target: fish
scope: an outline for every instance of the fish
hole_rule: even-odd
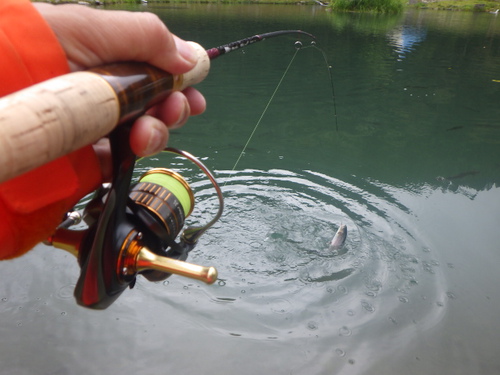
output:
[[[343,224],[341,224],[335,235],[330,243],[329,248],[331,250],[337,250],[342,248],[344,244],[347,237],[347,226]]]
[[[470,170],[472,171],[468,171],[460,173],[456,175],[446,177],[438,176],[436,179],[436,180],[441,181],[451,181],[463,178],[468,176],[472,176],[478,174],[479,172],[480,171]]]
[[[451,127],[447,129],[445,130],[447,131],[452,131],[460,129],[462,129],[465,127],[461,126],[453,126],[455,127]]]

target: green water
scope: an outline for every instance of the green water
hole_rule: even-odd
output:
[[[146,8],[157,13],[177,35],[210,47],[258,33],[280,29],[302,29],[316,35],[320,51],[301,38],[303,49],[295,50],[295,37],[268,40],[215,60],[207,80],[198,86],[208,100],[208,110],[171,135],[171,145],[196,154],[215,174],[222,186],[226,202],[225,215],[202,239],[189,258],[192,262],[218,267],[220,280],[211,287],[175,276],[157,285],[140,278],[135,288],[124,293],[107,311],[91,312],[75,305],[72,294],[79,270],[73,257],[41,245],[22,259],[1,263],[0,310],[1,327],[0,374],[91,374],[127,371],[143,374],[173,373],[190,374],[498,374],[500,366],[497,352],[500,268],[500,82],[500,19],[491,14],[411,11],[401,16],[330,14],[320,7],[284,6],[152,5]],[[197,199],[190,223],[208,222],[216,210],[217,198],[206,179],[185,161],[161,155],[139,162],[138,173],[153,166],[172,166],[189,179]],[[342,222],[349,232],[344,250],[328,251],[328,242]],[[233,167],[254,129],[254,134],[234,171]],[[260,122],[261,117],[280,80],[284,79]],[[333,101],[329,72],[333,78],[335,97]]]

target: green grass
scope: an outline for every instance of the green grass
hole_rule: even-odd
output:
[[[401,0],[334,0],[331,6],[332,10],[337,11],[347,11],[366,12],[389,13],[399,13],[403,11],[405,7],[405,3]]]
[[[474,0],[441,0],[437,1],[432,1],[420,2],[411,6],[422,9],[445,10],[468,11],[478,12],[482,12],[495,11],[496,9],[500,9],[500,2],[498,1],[486,0],[488,1]]]

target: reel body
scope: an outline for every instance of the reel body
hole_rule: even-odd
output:
[[[217,221],[222,214],[223,204],[222,192],[209,170],[194,156],[186,152],[171,148],[164,150],[186,158],[199,167],[211,181],[219,197],[219,210],[210,222],[200,227],[190,227],[181,232],[185,224],[185,220],[194,210],[194,195],[190,186],[180,174],[165,168],[155,168],[144,174],[134,186],[129,186],[135,164],[135,157],[128,145],[128,126],[120,126],[110,136],[114,173],[113,183],[99,188],[80,216],[89,227],[84,230],[72,230],[68,227],[75,222],[74,218],[63,222],[47,242],[51,245],[68,251],[77,256],[81,269],[81,273],[75,289],[75,298],[80,305],[95,309],[103,309],[111,305],[126,288],[134,286],[137,275],[141,274],[150,281],[162,281],[173,274],[177,274],[210,283],[216,282],[217,274],[216,268],[193,265],[185,262],[189,253],[196,245],[201,235]]]

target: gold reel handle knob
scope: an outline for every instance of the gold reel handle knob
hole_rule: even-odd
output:
[[[151,269],[168,273],[175,274],[202,281],[208,284],[213,284],[217,279],[218,273],[215,267],[205,267],[166,257],[157,255],[145,247],[142,247],[139,251],[136,258],[135,263],[136,272],[138,272]]]

